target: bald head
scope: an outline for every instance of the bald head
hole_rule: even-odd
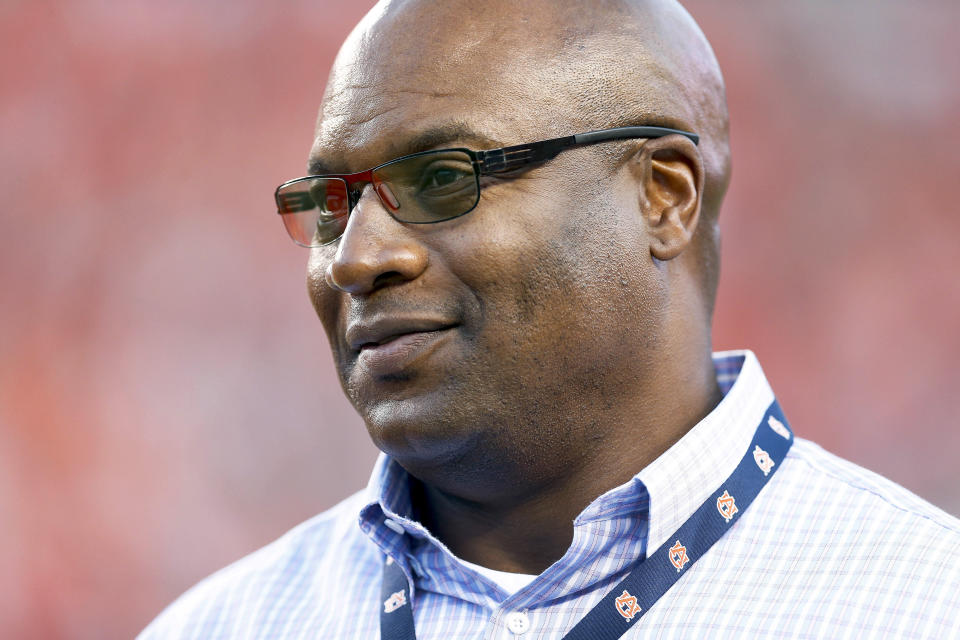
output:
[[[698,132],[706,179],[702,195],[702,214],[692,248],[685,257],[701,276],[707,307],[712,309],[718,269],[719,233],[715,223],[730,177],[727,109],[722,75],[711,47],[691,16],[675,0],[598,0],[585,11],[583,2],[571,0],[491,0],[479,3],[462,0],[384,0],[374,7],[345,42],[334,65],[318,120],[316,147],[327,149],[350,137],[349,144],[359,149],[388,122],[397,98],[420,95],[424,120],[444,110],[451,121],[464,120],[478,113],[497,123],[499,141],[509,144],[601,128],[640,124],[657,124]],[[449,98],[470,94],[470,114]],[[595,152],[615,152],[608,147]]]

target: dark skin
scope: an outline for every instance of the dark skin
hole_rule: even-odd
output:
[[[671,2],[610,2],[586,17],[577,3],[526,3],[518,13],[515,3],[410,2],[375,8],[348,40],[337,59],[320,113],[310,162],[332,172],[357,172],[403,154],[434,148],[490,148],[625,124],[668,124],[704,135],[699,148],[682,136],[611,143],[570,151],[518,175],[484,180],[478,208],[461,218],[425,226],[394,221],[368,186],[338,243],[311,250],[308,272],[309,293],[329,338],[344,391],[365,421],[373,441],[418,479],[413,494],[422,522],[459,557],[494,569],[537,574],[562,557],[571,543],[574,518],[598,495],[627,481],[712,410],[720,398],[711,363],[710,327],[716,259],[715,216],[727,182],[725,106],[715,61],[686,14]],[[373,334],[399,354],[385,364],[357,345]],[[584,82],[585,74],[599,74],[604,82]]]

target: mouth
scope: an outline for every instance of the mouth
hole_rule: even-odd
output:
[[[359,351],[362,352],[372,350],[384,351],[401,348],[405,345],[422,340],[430,339],[433,335],[453,328],[452,326],[443,328],[431,330],[415,331],[391,335],[379,341],[372,341],[364,343],[360,346]]]
[[[386,346],[391,343],[407,339],[411,336],[440,332],[453,328],[455,323],[429,319],[399,319],[388,318],[384,319],[376,319],[371,322],[357,322],[346,329],[345,338],[351,349],[357,352]]]
[[[430,355],[451,337],[458,325],[438,322],[411,322],[405,323],[386,322],[363,327],[351,327],[346,333],[351,348],[357,355],[357,362],[372,375],[381,376],[398,373],[409,368],[417,362]]]
[[[416,336],[431,333],[438,331],[442,331],[444,329],[435,329],[433,330],[427,330],[413,331],[394,334],[385,337],[379,340],[371,341],[360,344],[357,350],[361,352],[365,350],[374,349],[387,345],[398,340],[408,339],[412,336]]]

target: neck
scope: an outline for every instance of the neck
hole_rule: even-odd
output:
[[[501,489],[480,492],[461,491],[463,476],[456,482],[417,482],[413,497],[423,524],[460,558],[492,569],[521,573],[539,574],[565,554],[573,539],[573,521],[592,501],[605,492],[626,482],[678,440],[717,405],[721,397],[708,351],[706,361],[692,369],[697,375],[683,377],[683,385],[675,385],[676,377],[664,376],[658,379],[663,388],[644,396],[659,398],[656,404],[640,400],[618,407],[617,415],[605,414],[601,423],[605,427],[598,433],[596,423],[582,432],[590,436],[564,446],[565,451],[552,456],[546,470],[531,462],[530,472],[524,477],[524,467],[505,474]],[[482,484],[493,488],[497,483],[490,483],[491,469],[487,468]]]

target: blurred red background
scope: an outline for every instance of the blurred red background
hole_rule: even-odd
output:
[[[305,251],[289,242],[272,208],[273,187],[302,173],[327,72],[340,43],[371,2],[24,1],[0,2],[0,211],[4,245],[0,255],[0,636],[7,638],[130,638],[173,598],[203,576],[275,538],[364,484],[376,452],[338,388],[324,336],[304,294]],[[735,170],[724,213],[724,264],[715,325],[716,348],[754,348],[798,433],[895,480],[956,515],[960,512],[960,430],[955,429],[960,355],[959,217],[954,202],[960,170],[960,56],[958,3],[879,0],[714,2],[699,0],[686,3],[714,45],[728,82]]]

